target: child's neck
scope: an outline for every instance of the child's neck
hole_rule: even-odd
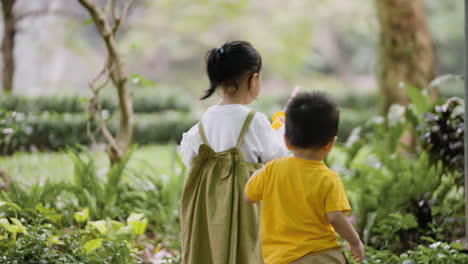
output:
[[[238,104],[244,105],[248,104],[246,100],[242,98],[233,97],[227,96],[223,96],[222,100],[217,104],[221,105]]]
[[[329,153],[322,149],[317,150],[313,149],[305,149],[293,148],[295,149],[291,149],[291,151],[294,155],[294,157],[307,160],[316,161],[323,161],[327,155]]]
[[[248,88],[244,86],[240,86],[237,90],[235,87],[234,87],[227,86],[223,87],[223,93],[222,100],[217,104],[221,105],[236,104],[246,105],[250,103],[252,101],[249,95]],[[231,92],[234,91],[233,93]]]

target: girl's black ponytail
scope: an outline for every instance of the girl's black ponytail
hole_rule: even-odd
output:
[[[210,50],[209,50],[206,55],[206,60],[208,77],[210,82],[210,88],[205,91],[205,95],[200,99],[203,100],[209,98],[215,91],[219,83],[219,77],[221,54],[221,53],[217,51],[221,49],[215,48]]]
[[[231,42],[227,42],[220,47],[209,50],[206,54],[205,58],[207,66],[207,72],[210,83],[210,87],[205,92],[201,99],[202,100],[209,98],[216,90],[217,87],[222,84],[231,85],[238,87],[240,79],[247,73],[251,73],[252,74],[260,72],[262,64],[261,56],[258,52],[249,42],[243,41],[233,41]]]

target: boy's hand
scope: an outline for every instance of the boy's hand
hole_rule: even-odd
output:
[[[353,259],[358,263],[359,263],[364,259],[365,255],[364,251],[364,247],[362,243],[362,242],[358,241],[360,242],[355,245],[350,244],[352,255],[353,253]]]

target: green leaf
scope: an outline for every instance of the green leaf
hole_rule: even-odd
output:
[[[419,116],[425,112],[429,111],[431,106],[430,99],[430,98],[426,91],[421,89],[417,89],[417,88],[408,84],[406,84],[407,92],[410,99],[413,105],[415,106],[416,112]]]
[[[83,23],[84,26],[90,26],[94,22],[92,18],[88,18],[90,19],[85,20]]]
[[[421,240],[423,240],[431,243],[435,243],[437,241],[432,238],[427,236],[421,236]]]
[[[100,234],[104,235],[108,233],[108,230],[107,225],[105,220],[100,220],[98,221],[89,221],[88,224],[89,226],[98,230]]]
[[[21,211],[21,209],[17,204],[9,202],[1,201],[0,202],[0,207],[5,206],[11,207],[18,211]]]
[[[406,230],[417,227],[418,225],[416,217],[412,214],[405,214],[402,220],[401,227]]]
[[[53,244],[61,244],[62,242],[59,238],[59,236],[52,236],[48,238],[48,241],[52,243]]]
[[[86,221],[88,221],[87,220],[89,216],[89,212],[88,208],[84,208],[82,211],[74,213],[74,217],[75,219],[78,223],[82,223]]]
[[[90,252],[95,250],[101,247],[103,239],[99,238],[97,239],[90,240],[85,243],[83,247],[87,252]]]
[[[156,85],[154,81],[146,79],[146,78],[140,75],[136,74],[132,74],[130,78],[130,81],[134,84],[141,87],[149,87],[153,88],[157,86]]]
[[[10,218],[10,220],[15,224],[11,226],[15,229],[15,233],[27,233],[26,229],[23,225],[18,219],[14,218]]]
[[[127,220],[127,223],[131,225],[136,235],[142,235],[146,230],[148,222],[148,219],[142,214],[131,213]]]
[[[1,226],[6,230],[12,233],[16,233],[15,230],[6,218],[1,218],[0,221],[0,226]]]

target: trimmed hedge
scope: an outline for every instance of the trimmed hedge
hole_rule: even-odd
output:
[[[46,112],[39,114],[29,114],[5,112],[0,111],[0,154],[10,154],[19,150],[29,151],[34,149],[43,150],[58,150],[78,144],[87,145],[91,144],[91,140],[87,133],[87,123],[88,117],[86,113],[72,114],[68,113],[64,114]],[[181,140],[182,133],[186,131],[197,122],[186,113],[169,112],[158,114],[139,114],[135,115],[134,133],[134,143],[139,144],[147,144],[177,142]],[[118,118],[112,118],[109,121],[109,128],[114,134],[118,127]],[[102,136],[98,136],[96,140],[103,142]],[[97,126],[93,123],[93,127]]]
[[[0,108],[10,111],[14,111],[24,113],[38,113],[45,112],[68,113],[82,113],[87,110],[89,98],[74,96],[46,96],[30,97],[18,95],[9,95],[0,97]],[[174,93],[172,94],[164,93],[158,94],[154,93],[138,93],[133,96],[134,113],[152,113],[173,110],[184,112],[190,111],[190,105],[186,97],[180,96]],[[118,103],[117,99],[109,96],[103,96],[101,99],[102,107],[112,112],[118,111]]]
[[[9,113],[8,117],[6,112],[0,112],[0,124],[0,154],[10,154],[16,151],[21,150],[27,151],[35,149],[42,150],[57,150],[77,144],[87,145],[92,144],[86,129],[88,117],[86,113],[71,114],[69,113],[62,114],[45,112],[40,114],[32,114],[14,113]],[[134,143],[142,145],[158,143],[177,142],[181,141],[181,135],[198,121],[186,113],[181,113],[169,111],[164,113],[152,114],[135,114],[134,139]],[[371,114],[367,112],[358,111],[354,111],[350,109],[342,109],[339,132],[338,136],[343,143],[354,128],[370,118]],[[115,133],[118,127],[117,118],[112,118],[109,123],[110,130]],[[104,142],[103,137],[98,137],[97,141]]]

